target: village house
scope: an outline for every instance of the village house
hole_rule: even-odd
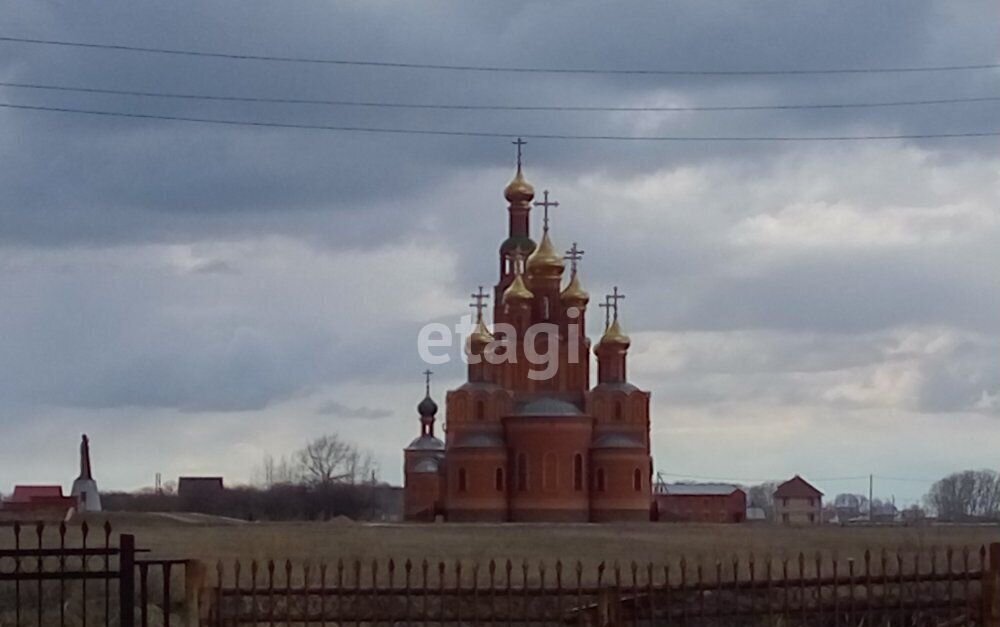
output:
[[[823,493],[796,474],[794,477],[778,486],[773,495],[775,521],[786,525],[803,525],[820,524],[822,520],[822,501]]]

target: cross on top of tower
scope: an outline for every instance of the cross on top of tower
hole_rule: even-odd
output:
[[[605,310],[605,328],[610,327],[611,317],[611,311],[613,307],[610,295],[605,295],[605,302],[599,303],[599,307]]]
[[[546,233],[549,229],[549,208],[559,207],[559,202],[549,200],[549,190],[543,190],[543,200],[534,203],[535,206],[543,208],[543,228]]]
[[[477,293],[470,294],[475,302],[469,304],[469,306],[476,309],[477,315],[477,320],[481,320],[483,310],[486,306],[485,301],[489,298],[488,294],[484,292],[483,286],[479,285]]]
[[[616,321],[618,318],[619,301],[625,299],[625,295],[623,293],[619,293],[618,286],[613,286],[613,293],[606,296],[606,302],[610,303],[611,308],[613,308],[613,316]]]
[[[425,376],[426,392],[427,396],[431,395],[430,394],[430,382],[433,372],[428,369],[421,373]]]
[[[522,147],[528,143],[519,136],[516,141],[510,142],[517,146],[517,170],[521,172],[522,166]]]
[[[578,248],[577,242],[573,242],[572,246],[565,254],[564,259],[570,261],[572,274],[575,275],[577,272],[578,263],[582,258],[586,251]]]

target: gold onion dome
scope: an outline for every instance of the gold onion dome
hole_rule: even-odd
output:
[[[622,330],[617,318],[616,317],[608,327],[599,341],[598,348],[606,346],[618,346],[626,348],[630,345],[630,339]]]
[[[478,344],[483,345],[488,344],[495,339],[486,326],[481,316],[480,316],[476,325],[469,337],[470,344],[474,345]]]
[[[561,276],[565,267],[562,256],[557,253],[546,230],[541,241],[534,251],[527,259],[527,267],[528,273],[532,276],[557,277]]]
[[[589,294],[582,287],[577,274],[573,273],[570,283],[567,286],[561,293],[561,298],[564,302],[573,303],[577,303],[585,305],[589,302]]]
[[[524,301],[531,300],[534,295],[527,287],[523,281],[521,272],[517,271],[514,281],[511,284],[504,292],[502,298],[502,303],[506,304],[511,301]]]
[[[504,195],[508,202],[512,204],[519,203],[529,203],[533,200],[535,193],[533,186],[525,180],[520,167],[519,167],[514,178],[506,187],[504,191]]]

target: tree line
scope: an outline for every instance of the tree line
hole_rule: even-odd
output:
[[[131,493],[108,493],[102,496],[105,508],[112,511],[191,512],[249,520],[326,520],[339,517],[361,520],[385,519],[399,509],[394,500],[399,498],[398,491],[378,480],[378,469],[371,454],[333,434],[316,438],[291,455],[277,458],[267,454],[253,471],[251,484],[216,490],[191,490],[186,493],[173,483],[165,484],[161,490],[147,489]]]

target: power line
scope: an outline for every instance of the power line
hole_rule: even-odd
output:
[[[1000,101],[999,96],[850,103],[825,103],[803,104],[691,106],[650,106],[634,107],[610,106],[534,105],[445,104],[441,103],[411,103],[355,100],[282,98],[220,95],[81,87],[32,83],[0,82],[0,86],[14,88],[66,92],[193,100],[287,104],[298,104],[357,107],[403,109],[456,110],[513,111],[535,112],[544,111],[575,112],[715,112],[738,111],[822,109],[878,108],[994,102]]]
[[[501,138],[520,137],[539,140],[585,140],[608,141],[661,142],[823,142],[837,141],[846,142],[922,139],[979,138],[1000,136],[1000,131],[985,131],[954,133],[838,136],[638,136],[612,135],[582,135],[518,132],[514,133],[475,131],[331,125],[252,121],[138,113],[6,103],[0,103],[0,108],[22,110],[78,114],[108,117],[158,120],[219,125],[349,132],[383,134],[466,137]]]
[[[185,56],[288,63],[297,63],[388,68],[477,72],[530,73],[545,74],[651,75],[672,76],[754,76],[912,73],[987,70],[1000,68],[1000,64],[992,63],[935,66],[828,68],[793,69],[723,70],[689,69],[620,69],[564,68],[462,65],[321,58],[214,52],[185,49],[178,49],[33,38],[0,36],[0,41],[30,44]]]

